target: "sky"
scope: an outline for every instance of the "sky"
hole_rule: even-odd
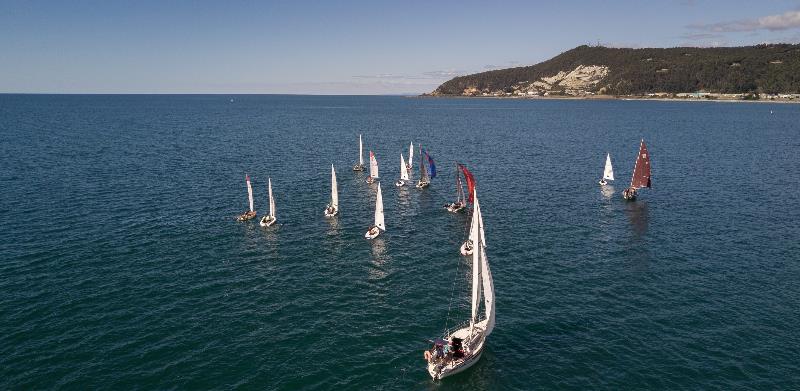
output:
[[[451,77],[493,69],[532,65],[582,44],[624,47],[733,46],[780,42],[800,43],[800,0],[724,1],[687,0],[659,1],[418,1],[414,0],[396,1],[166,1],[14,1],[0,0],[0,93],[186,93],[409,94],[428,92]]]

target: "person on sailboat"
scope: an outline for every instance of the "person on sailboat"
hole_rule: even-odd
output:
[[[368,233],[371,235],[376,235],[380,233],[380,229],[375,225],[371,225],[368,231]]]
[[[329,215],[333,215],[335,211],[335,210],[332,205],[328,205],[325,211],[326,214]]]

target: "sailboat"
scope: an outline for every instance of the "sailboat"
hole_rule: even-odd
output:
[[[456,213],[464,209],[467,204],[467,200],[464,191],[463,184],[461,180],[462,171],[468,186],[468,190],[471,198],[472,192],[474,188],[474,179],[469,171],[461,164],[457,164],[456,175],[456,201],[451,203],[445,204],[444,208],[451,212]]]
[[[274,224],[276,221],[275,211],[276,211],[274,198],[273,195],[271,183],[271,178],[269,178],[268,181],[269,205],[269,215],[262,217],[260,224],[262,227],[268,227]]]
[[[421,189],[429,186],[431,181],[436,175],[436,168],[433,160],[426,151],[422,150],[420,145],[420,158],[424,157],[424,161],[420,163],[420,178],[416,186],[417,188]]]
[[[614,177],[612,165],[610,157],[610,153],[609,153],[606,160],[605,165],[603,176],[603,177],[599,182],[600,185],[605,185],[607,184],[606,180],[614,181]]]
[[[411,142],[409,148],[409,158],[407,166],[408,173],[411,173],[412,171],[412,165],[413,157],[414,153],[413,142]]]
[[[253,191],[249,175],[246,174],[246,183],[248,192],[249,206],[249,210],[237,217],[237,221],[246,221],[252,219],[256,216],[256,212],[254,209]]]
[[[636,199],[637,195],[637,189],[642,188],[651,188],[651,175],[650,156],[643,139],[642,138],[639,151],[632,176],[630,187],[625,189],[622,194],[624,199],[632,201]]]
[[[366,182],[370,184],[376,181],[379,177],[379,175],[378,164],[374,154],[371,150],[370,153],[370,174],[366,181]]]
[[[406,181],[408,181],[409,177],[408,173],[409,171],[402,153],[401,154],[400,176],[400,180],[399,180],[394,184],[398,187],[401,187],[405,185]]]
[[[363,148],[362,136],[360,133],[359,138],[359,163],[355,164],[353,167],[353,171],[363,171],[364,169]]]
[[[338,189],[336,175],[335,170],[333,165],[331,165],[331,201],[324,211],[324,215],[327,217],[332,217],[338,214]]]
[[[365,239],[373,239],[379,235],[386,230],[384,220],[384,216],[382,196],[381,187],[379,182],[378,184],[378,188],[375,207],[374,223],[365,234]]]
[[[471,235],[471,239],[475,245],[475,249],[472,254],[472,282],[471,315],[469,322],[457,326],[450,330],[446,330],[441,341],[449,344],[449,352],[444,355],[441,344],[435,344],[433,348],[424,354],[427,361],[427,369],[432,378],[436,380],[464,371],[476,363],[480,358],[483,352],[487,338],[491,333],[495,325],[495,302],[493,281],[487,258],[483,222],[479,202],[475,194],[474,197]],[[483,314],[479,313],[481,297],[483,295]]]

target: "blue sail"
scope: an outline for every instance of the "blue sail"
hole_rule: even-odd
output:
[[[436,168],[433,159],[426,153],[426,157],[428,161],[430,169],[430,174],[429,172],[430,179],[431,179],[435,178],[436,174]]]

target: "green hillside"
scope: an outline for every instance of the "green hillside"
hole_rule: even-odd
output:
[[[628,48],[610,48],[599,46],[580,46],[536,65],[489,71],[454,78],[440,85],[432,95],[473,95],[502,92],[508,93],[520,89],[534,94],[548,91],[552,94],[563,94],[566,88],[592,94],[633,95],[659,92],[674,93],[701,91],[719,93],[800,93],[800,45],[780,44],[771,44],[742,47],[704,48],[689,47],[632,49]],[[595,75],[573,74],[577,87],[564,87],[567,82],[533,85],[535,81],[554,76],[561,72],[568,74],[580,66],[598,66]],[[582,83],[581,78],[592,78],[591,82]]]

